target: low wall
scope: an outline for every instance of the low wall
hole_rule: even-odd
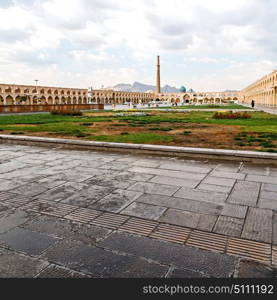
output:
[[[56,105],[49,104],[46,104],[42,105],[0,105],[0,113],[18,113],[39,112],[47,112],[61,110],[65,111],[72,110],[78,110],[76,111],[83,110],[84,110],[104,109],[104,104],[54,104]]]
[[[263,164],[270,164],[277,165],[277,153],[231,150],[200,148],[181,147],[157,145],[139,144],[117,143],[103,142],[65,139],[27,136],[0,135],[0,143],[13,144],[18,144],[32,146],[57,147],[66,149],[87,150],[97,151],[120,152],[131,154],[157,155],[161,156],[178,157],[198,159],[208,159],[225,160],[256,163]]]

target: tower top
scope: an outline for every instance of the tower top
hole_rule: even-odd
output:
[[[160,62],[160,57],[161,56],[157,55],[157,63],[159,66]]]
[[[156,93],[160,93],[161,91],[160,76],[160,57],[158,54],[157,59],[157,68],[156,83]]]

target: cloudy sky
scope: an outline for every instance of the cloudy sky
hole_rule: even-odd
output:
[[[132,83],[136,81],[151,84],[155,84],[155,66],[157,53],[161,56],[162,83],[177,86],[185,85],[199,91],[206,91],[233,89],[241,89],[255,80],[277,68],[277,0],[235,0],[229,1],[215,0],[39,0],[0,0],[0,83],[34,84],[36,78],[41,85],[84,87],[92,86],[96,88],[109,86],[119,83]]]

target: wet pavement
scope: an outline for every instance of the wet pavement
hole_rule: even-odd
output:
[[[141,156],[114,153],[42,148],[16,145],[0,144],[0,277],[175,277],[276,277],[277,253],[277,166],[209,160],[189,160],[165,157]]]

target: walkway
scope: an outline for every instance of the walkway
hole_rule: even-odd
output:
[[[169,158],[95,152],[67,150],[0,144],[0,277],[232,277],[270,277],[274,276],[274,265],[277,265],[277,168],[269,165],[255,165],[237,162],[197,161]]]
[[[277,114],[277,106],[276,108],[272,107],[269,107],[258,105],[256,103],[255,108],[256,110],[260,110],[265,112],[273,114]],[[250,104],[242,103],[237,103],[246,107],[251,107],[251,105]]]

